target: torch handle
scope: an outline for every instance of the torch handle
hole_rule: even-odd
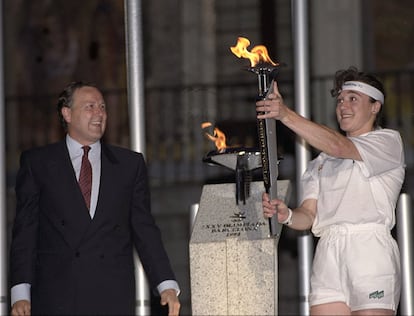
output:
[[[276,121],[272,119],[266,119],[262,120],[258,120],[259,132],[260,137],[263,179],[266,192],[267,192],[271,200],[278,198],[277,180],[278,176],[278,167],[277,144],[276,125]],[[282,225],[278,223],[277,216],[272,216],[269,220],[270,235],[273,237],[279,235],[281,231]]]
[[[276,125],[276,121],[273,119],[266,119],[266,132],[268,151],[268,162],[269,176],[270,186],[268,190],[269,198],[274,199],[278,198],[277,177],[278,179],[278,163],[277,144]],[[274,216],[269,219],[270,233],[271,236],[278,236],[281,231],[282,225],[277,222],[277,216]]]
[[[258,128],[259,140],[262,164],[263,180],[266,191],[269,195],[270,199],[274,199],[278,197],[277,181],[278,175],[278,161],[277,144],[276,121],[273,119],[258,119]],[[282,226],[277,220],[277,216],[272,216],[269,220],[270,235],[273,237],[279,236],[281,232]],[[268,95],[272,92],[273,84],[273,79],[268,87],[270,89],[265,89],[265,94],[261,96],[262,99],[266,99]]]

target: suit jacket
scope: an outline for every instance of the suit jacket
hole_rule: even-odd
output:
[[[135,305],[135,284],[133,254],[133,247],[135,246],[147,275],[150,285],[153,289],[162,281],[175,278],[162,242],[160,233],[150,212],[150,199],[145,162],[141,154],[118,147],[102,144],[100,188],[95,216],[91,219],[76,178],[65,141],[30,150],[22,153],[16,184],[17,203],[10,258],[11,286],[21,283],[31,283],[32,313],[42,315],[89,315],[93,314],[122,315],[133,314]]]

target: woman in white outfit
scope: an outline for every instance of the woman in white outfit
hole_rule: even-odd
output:
[[[395,209],[405,174],[404,153],[400,134],[396,131],[379,127],[377,122],[385,97],[383,86],[377,78],[352,68],[336,72],[332,94],[336,99],[336,114],[339,126],[345,135],[328,127],[313,122],[301,116],[285,105],[275,82],[274,91],[267,100],[257,102],[258,119],[273,118],[278,120],[321,152],[309,165],[301,180],[302,194],[300,206],[292,210],[280,199],[270,200],[267,194],[263,193],[263,208],[265,217],[277,216],[279,222],[297,230],[311,230],[315,236],[320,237],[315,254],[312,271],[310,303],[312,315],[395,315],[399,304],[401,277],[398,247],[390,232],[395,224]]]

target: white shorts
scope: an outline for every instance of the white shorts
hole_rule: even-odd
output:
[[[345,302],[352,311],[367,309],[387,309],[396,311],[399,304],[401,279],[399,249],[387,226],[375,224],[349,225],[333,225],[323,232],[317,246],[313,263],[313,268],[311,280],[310,306],[334,302]]]

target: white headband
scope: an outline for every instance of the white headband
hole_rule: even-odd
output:
[[[378,101],[382,104],[384,104],[384,94],[378,89],[370,85],[363,82],[357,81],[348,81],[343,83],[341,91],[348,90],[352,90],[361,92],[369,96]]]

